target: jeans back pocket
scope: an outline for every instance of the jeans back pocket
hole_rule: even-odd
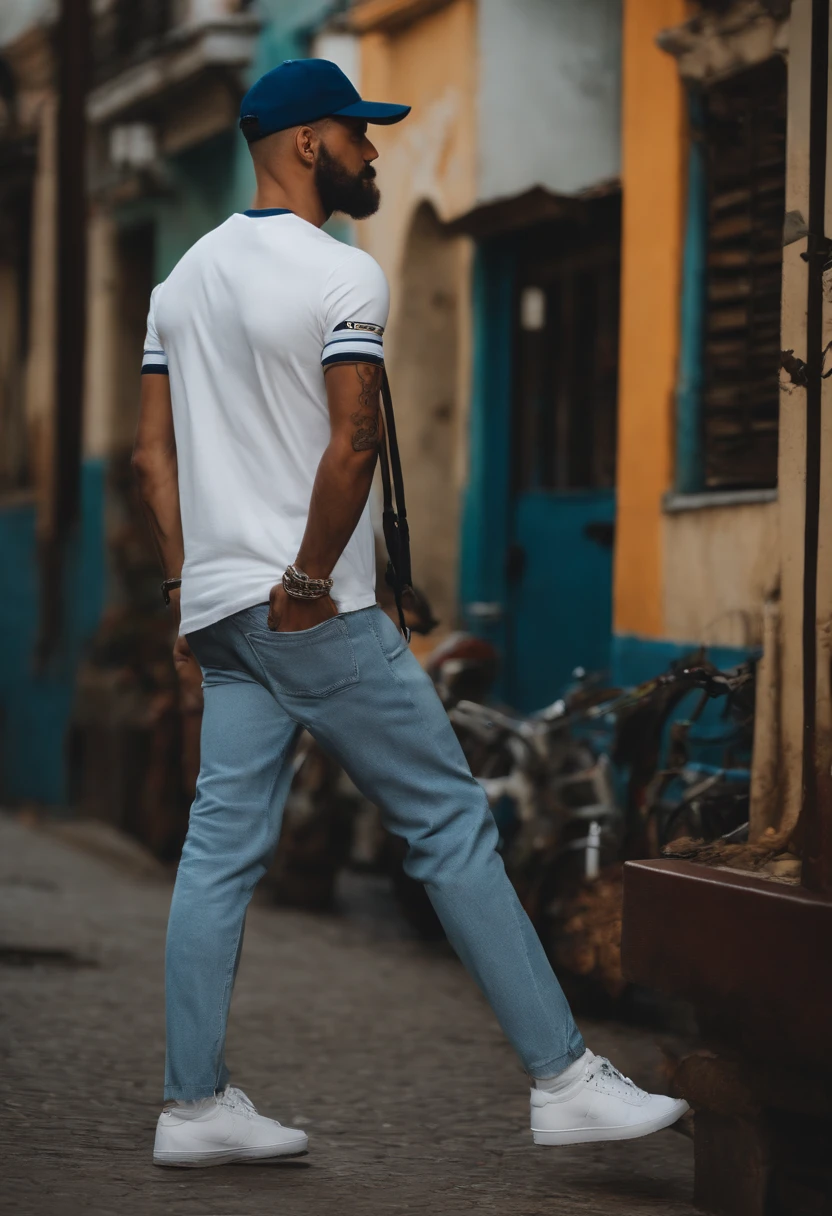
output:
[[[275,682],[283,692],[290,695],[323,698],[358,682],[359,672],[353,645],[346,625],[341,617],[335,617],[312,628],[298,632],[283,633],[267,630],[246,631],[246,636],[267,676]]]

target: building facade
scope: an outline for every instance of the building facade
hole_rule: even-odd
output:
[[[648,658],[692,640],[759,654],[748,841],[734,849],[724,840],[681,859],[626,864],[622,956],[626,977],[693,1003],[708,1047],[681,1060],[672,1085],[695,1106],[695,1204],[703,1210],[759,1216],[825,1210],[832,1194],[830,1163],[811,1148],[828,1138],[829,1108],[815,1097],[828,1078],[830,969],[828,944],[832,902],[832,427],[829,381],[832,130],[829,125],[829,6],[826,0],[796,0],[790,5],[702,5],[694,15],[678,6],[644,1],[625,17],[624,242],[619,543],[616,561],[616,642],[621,662],[643,668]],[[655,259],[640,292],[635,284],[652,249],[657,194],[681,203],[670,215],[677,256]],[[760,864],[780,854],[792,876],[788,886]],[[643,355],[648,348],[661,375],[647,376]],[[671,317],[657,332],[647,318]]]
[[[4,580],[0,621],[0,799],[58,805],[77,800],[73,773],[84,768],[83,757],[73,756],[73,724],[79,713],[79,679],[91,654],[107,668],[113,694],[96,691],[97,717],[118,717],[140,685],[149,697],[156,677],[140,673],[159,669],[167,642],[153,587],[159,580],[132,494],[127,463],[137,420],[140,358],[149,293],[193,242],[233,211],[249,206],[254,183],[248,154],[235,125],[240,98],[253,78],[288,57],[308,54],[315,28],[340,5],[316,0],[300,3],[234,0],[110,0],[90,5],[87,87],[86,331],[79,517],[62,551],[59,593],[50,588],[49,557],[55,535],[56,426],[59,414],[57,270],[60,89],[56,6],[36,0],[14,0],[0,14],[0,296],[0,550]],[[140,748],[129,769],[141,769],[147,760]],[[151,642],[142,634],[140,616],[150,619]],[[104,736],[98,754],[120,750]],[[102,789],[101,798],[116,797],[117,791]]]
[[[16,325],[4,327],[4,497],[0,507],[0,547],[14,576],[4,600],[2,796],[51,803],[74,801],[71,721],[79,715],[78,675],[90,655],[140,652],[138,615],[151,611],[153,556],[143,548],[124,470],[139,405],[133,353],[141,345],[148,292],[201,234],[249,202],[253,185],[249,159],[234,126],[239,95],[254,77],[286,57],[316,53],[337,60],[368,96],[395,96],[414,104],[413,115],[400,129],[377,129],[384,208],[360,233],[336,220],[336,235],[365,243],[390,276],[394,303],[388,332],[391,368],[406,462],[417,574],[445,628],[467,623],[489,634],[505,649],[505,695],[530,706],[547,698],[577,662],[602,667],[609,658],[614,490],[617,326],[620,14],[615,2],[504,5],[495,0],[372,0],[359,3],[202,0],[130,4],[115,0],[91,6],[91,72],[88,91],[87,320],[80,519],[63,556],[59,646],[50,644],[44,559],[53,529],[55,422],[60,415],[55,322],[59,89],[53,6],[17,0],[0,25],[4,74],[9,86],[2,139],[19,182],[2,206],[8,233],[2,281]],[[553,383],[546,351],[558,341],[566,371]],[[553,426],[565,440],[569,458],[551,459]],[[523,474],[515,473],[517,427],[523,432]]]
[[[0,152],[3,158],[0,290],[5,318],[0,341],[0,547],[7,586],[1,600],[2,796],[61,804],[69,795],[65,738],[77,701],[76,672],[92,640],[110,651],[131,601],[147,612],[156,590],[152,555],[142,550],[122,474],[135,427],[139,394],[135,366],[150,289],[202,233],[248,204],[253,186],[249,157],[234,125],[239,96],[250,80],[285,57],[313,53],[336,59],[366,95],[411,103],[407,123],[375,130],[383,209],[359,228],[341,222],[337,235],[361,242],[383,265],[393,288],[387,347],[406,468],[416,576],[446,629],[462,624],[495,640],[504,658],[500,695],[520,708],[535,710],[558,695],[574,668],[609,669],[615,683],[636,683],[700,644],[723,666],[762,650],[769,710],[759,714],[756,783],[769,809],[783,788],[793,815],[800,799],[803,716],[801,684],[803,453],[801,362],[805,362],[805,142],[799,81],[791,69],[794,14],[750,1],[691,14],[676,0],[517,2],[494,0],[357,0],[353,3],[214,0],[93,5],[92,74],[88,96],[87,326],[81,516],[67,552],[60,649],[42,646],[50,618],[41,560],[50,531],[56,410],[55,260],[58,92],[51,5],[20,1],[5,8],[0,26]]]
[[[350,9],[350,26],[360,38],[362,89],[413,103],[413,118],[379,137],[388,205],[359,235],[391,276],[394,300],[389,349],[410,475],[416,570],[446,623],[463,624],[496,640],[506,663],[500,693],[520,708],[536,709],[558,694],[574,666],[609,669],[614,684],[637,684],[702,645],[722,668],[761,655],[753,771],[754,829],[797,820],[804,786],[804,612],[805,410],[809,17],[798,5],[704,3],[694,12],[673,0],[642,0],[586,7],[362,0]],[[818,714],[828,716],[830,601],[822,524],[817,617]]]
[[[761,656],[751,812],[759,831],[774,823],[795,825],[804,795],[804,564],[807,462],[806,409],[809,118],[810,6],[739,3],[727,8],[703,4],[693,17],[682,5],[642,1],[624,7],[622,311],[618,483],[619,507],[615,570],[613,671],[623,683],[643,679],[698,644],[724,667],[755,652]],[[829,716],[829,632],[832,610],[823,525],[817,586],[818,714]],[[821,484],[826,487],[830,463],[824,458]]]

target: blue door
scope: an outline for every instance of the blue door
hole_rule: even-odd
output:
[[[510,581],[508,607],[506,694],[510,703],[524,710],[536,710],[551,702],[570,680],[573,670],[580,666],[591,672],[608,668],[610,656],[612,584],[612,534],[615,506],[613,490],[605,489],[563,493],[532,491],[518,495],[514,503],[510,565],[516,565],[517,576]]]
[[[610,656],[615,487],[619,273],[619,201],[617,197],[576,205],[569,218],[490,243],[480,250],[477,284],[475,377],[472,404],[471,483],[467,502],[463,578],[468,624],[496,641],[505,659],[499,695],[520,710],[537,710],[558,697],[577,666],[594,672],[608,668]]]

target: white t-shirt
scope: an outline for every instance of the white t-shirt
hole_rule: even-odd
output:
[[[195,244],[152,294],[142,370],[144,374],[169,374],[177,453],[180,502],[185,554],[181,595],[182,633],[194,631],[269,598],[270,590],[297,556],[305,526],[318,463],[331,437],[323,367],[335,361],[383,363],[382,337],[390,303],[385,274],[368,254],[343,244],[288,211],[238,212]],[[374,537],[368,506],[333,572],[333,596],[341,612],[358,610],[376,603]]]

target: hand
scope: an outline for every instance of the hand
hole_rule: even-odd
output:
[[[180,689],[180,709],[184,712],[199,712],[203,706],[202,679],[202,671],[191,650],[184,635],[178,635],[173,648],[173,659]]]
[[[278,632],[297,632],[309,629],[337,615],[337,608],[330,596],[312,600],[301,600],[288,596],[281,583],[274,586],[270,593],[270,605],[267,623],[270,630]]]

